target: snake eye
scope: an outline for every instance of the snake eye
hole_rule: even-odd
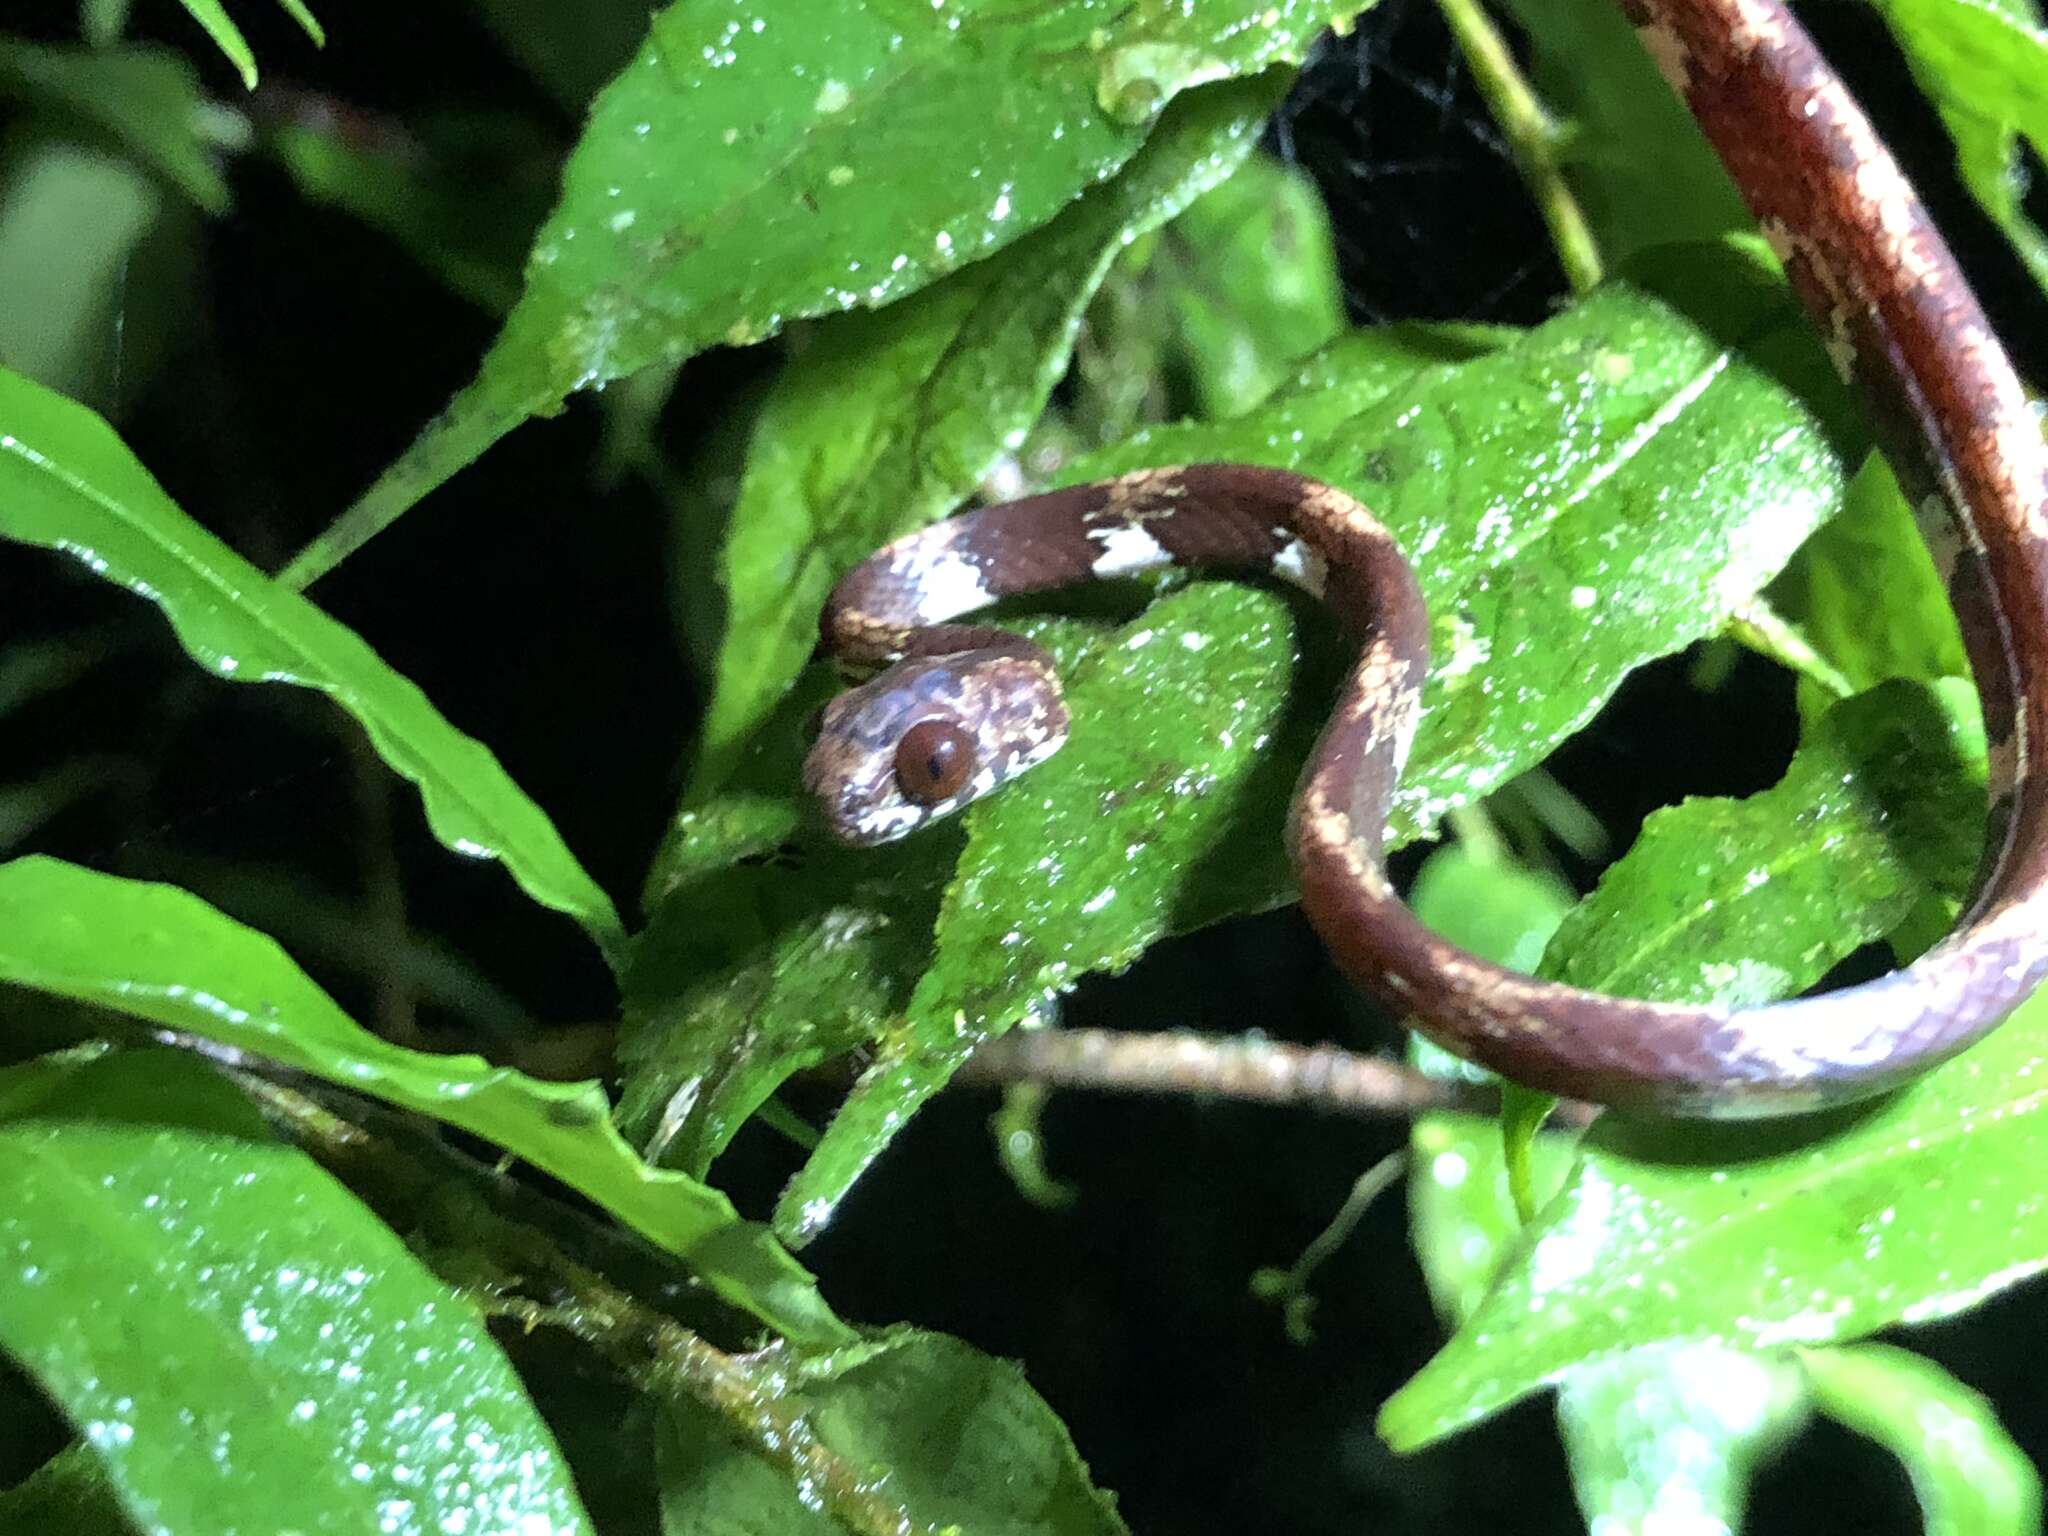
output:
[[[958,724],[942,719],[926,719],[911,726],[900,739],[895,756],[895,776],[904,795],[915,804],[931,806],[952,798],[966,786],[975,764],[975,745],[972,736]]]

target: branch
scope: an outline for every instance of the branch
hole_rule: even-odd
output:
[[[1135,1034],[1118,1030],[1021,1030],[983,1044],[952,1081],[960,1085],[1029,1081],[1053,1086],[1119,1092],[1206,1096],[1279,1105],[1299,1105],[1352,1115],[1407,1117],[1433,1111],[1454,1110],[1490,1113],[1498,1107],[1498,1092],[1482,1084],[1432,1078],[1405,1064],[1324,1045],[1310,1047],[1251,1038],[1218,1038],[1187,1033]]]

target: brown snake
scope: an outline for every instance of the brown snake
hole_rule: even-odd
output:
[[[832,595],[822,629],[838,655],[896,664],[829,705],[804,777],[838,835],[855,843],[884,842],[965,804],[1058,749],[1067,721],[1049,659],[1033,644],[999,630],[950,622],[998,598],[1171,563],[1271,569],[1323,596],[1361,652],[1302,777],[1288,831],[1304,909],[1341,969],[1442,1045],[1524,1084],[1596,1103],[1679,1114],[1738,1117],[1795,1112],[1880,1092],[1963,1049],[2000,1023],[2048,971],[2048,787],[2030,771],[2029,744],[2048,740],[2048,458],[2013,370],[1919,200],[1861,112],[1779,0],[1622,0],[1645,45],[1726,164],[1847,377],[1861,389],[1910,498],[1948,517],[1929,537],[1961,625],[1985,711],[1992,791],[1987,877],[1958,930],[1906,968],[1852,989],[1741,1010],[1627,1000],[1535,980],[1477,960],[1424,930],[1393,893],[1380,861],[1387,808],[1413,734],[1427,658],[1425,613],[1412,573],[1386,530],[1349,495],[1281,471],[1229,464],[1163,468],[977,510],[895,543],[850,573]]]

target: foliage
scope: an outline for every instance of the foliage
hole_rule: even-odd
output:
[[[127,795],[151,744],[82,742],[0,788],[0,1256],[0,1424],[44,1424],[34,1464],[0,1463],[0,1526],[57,1530],[983,1531],[1098,1536],[1127,1528],[1031,1373],[947,1333],[862,1317],[799,1258],[919,1111],[998,1036],[1056,1022],[1067,993],[1291,900],[1281,827],[1344,655],[1314,603],[1265,585],[1173,576],[1016,615],[1062,664],[1075,733],[1056,759],[947,828],[874,852],[830,844],[796,790],[810,715],[842,680],[810,651],[831,584],[879,544],[982,498],[1201,459],[1285,466],[1365,497],[1419,565],[1435,658],[1390,844],[1454,834],[1407,886],[1423,919],[1478,953],[1599,991],[1746,1004],[1797,994],[1878,945],[1910,958],[1954,919],[1977,868],[1985,736],[1935,569],[1719,168],[1605,9],[1509,0],[1567,136],[1556,147],[1614,279],[1527,324],[1348,324],[1323,193],[1260,138],[1345,0],[1220,0],[1203,6],[846,0],[561,8],[479,0],[477,19],[536,79],[488,106],[387,119],[341,98],[258,85],[254,49],[220,3],[184,2],[254,95],[216,96],[207,70],[105,0],[82,10],[84,37],[0,35],[0,90],[17,116],[0,146],[0,533],[53,589],[139,596],[109,625],[0,636],[0,716],[32,737],[87,684],[155,645],[213,691],[311,732],[352,765],[368,873],[342,898],[321,871],[211,855],[138,873],[63,838],[76,806]],[[1742,1520],[1756,1472],[1818,1414],[1871,1439],[1907,1470],[1931,1531],[2038,1531],[2039,1481],[1995,1404],[1876,1331],[1954,1316],[2048,1266],[2038,1000],[1978,1048],[1870,1108],[1767,1127],[1615,1120],[1540,1130],[1549,1103],[1510,1091],[1501,1117],[1431,1113],[1412,1127],[1410,1236],[1448,1339],[1382,1407],[1380,1439],[1413,1452],[1550,1386],[1579,1505],[1599,1530]],[[671,517],[676,647],[697,663],[704,704],[675,752],[644,705],[586,758],[649,757],[680,788],[658,843],[636,822],[626,880],[584,841],[603,820],[446,699],[448,665],[371,639],[390,618],[345,581],[401,546],[355,552],[521,423],[608,387],[591,480],[630,480]],[[252,194],[367,230],[495,329],[466,384],[361,497],[287,565],[273,529],[218,531],[223,484],[129,424],[220,338],[188,298]],[[1784,628],[1755,697],[1798,743],[1747,787],[1658,810],[1604,872],[1586,868],[1588,814],[1540,773],[1644,670],[1750,623],[1767,595]],[[2016,180],[2048,77],[2033,16],[1973,0],[1887,0],[1880,8],[1954,139],[1960,176],[2038,275],[2048,269]],[[407,909],[469,859],[504,866],[488,895],[598,979],[600,1051],[560,1067],[543,986],[476,965]],[[540,602],[490,642],[500,693],[519,696],[544,630]],[[804,1143],[771,1209],[739,1146],[756,1125]],[[999,1123],[1048,1206],[1034,1088]],[[851,1085],[820,1135],[778,1098],[837,1070]],[[716,348],[743,349],[746,384],[699,399],[690,382]],[[1286,1280],[1295,1326],[1342,1224]],[[233,411],[201,395],[202,413],[236,461]],[[331,608],[301,590],[348,559]],[[532,102],[588,114],[571,141]]]

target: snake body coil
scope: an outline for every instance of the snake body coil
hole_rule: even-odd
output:
[[[1622,0],[1653,59],[1685,100],[1751,206],[1844,372],[1863,391],[1908,496],[1947,515],[1929,537],[1959,618],[1984,707],[1991,762],[1990,870],[1962,926],[1910,966],[1860,987],[1765,1007],[1734,1009],[1628,1001],[1543,982],[1481,962],[1423,929],[1392,892],[1380,863],[1386,812],[1414,731],[1426,661],[1427,618],[1413,576],[1388,532],[1349,495],[1281,471],[1229,464],[1162,468],[975,511],[895,543],[847,575],[824,614],[826,644],[841,655],[896,664],[830,704],[804,776],[837,833],[856,844],[887,841],[973,800],[1058,749],[1067,721],[1048,657],[1005,631],[952,622],[998,598],[1171,563],[1273,570],[1322,597],[1357,641],[1360,656],[1304,773],[1288,831],[1305,911],[1340,967],[1447,1048],[1531,1086],[1608,1105],[1690,1115],[1741,1117],[1794,1112],[1880,1092],[1961,1050],[1997,1025],[2048,972],[2048,794],[2026,748],[2048,739],[2048,458],[2015,376],[1959,270],[1888,151],[1779,0]]]

